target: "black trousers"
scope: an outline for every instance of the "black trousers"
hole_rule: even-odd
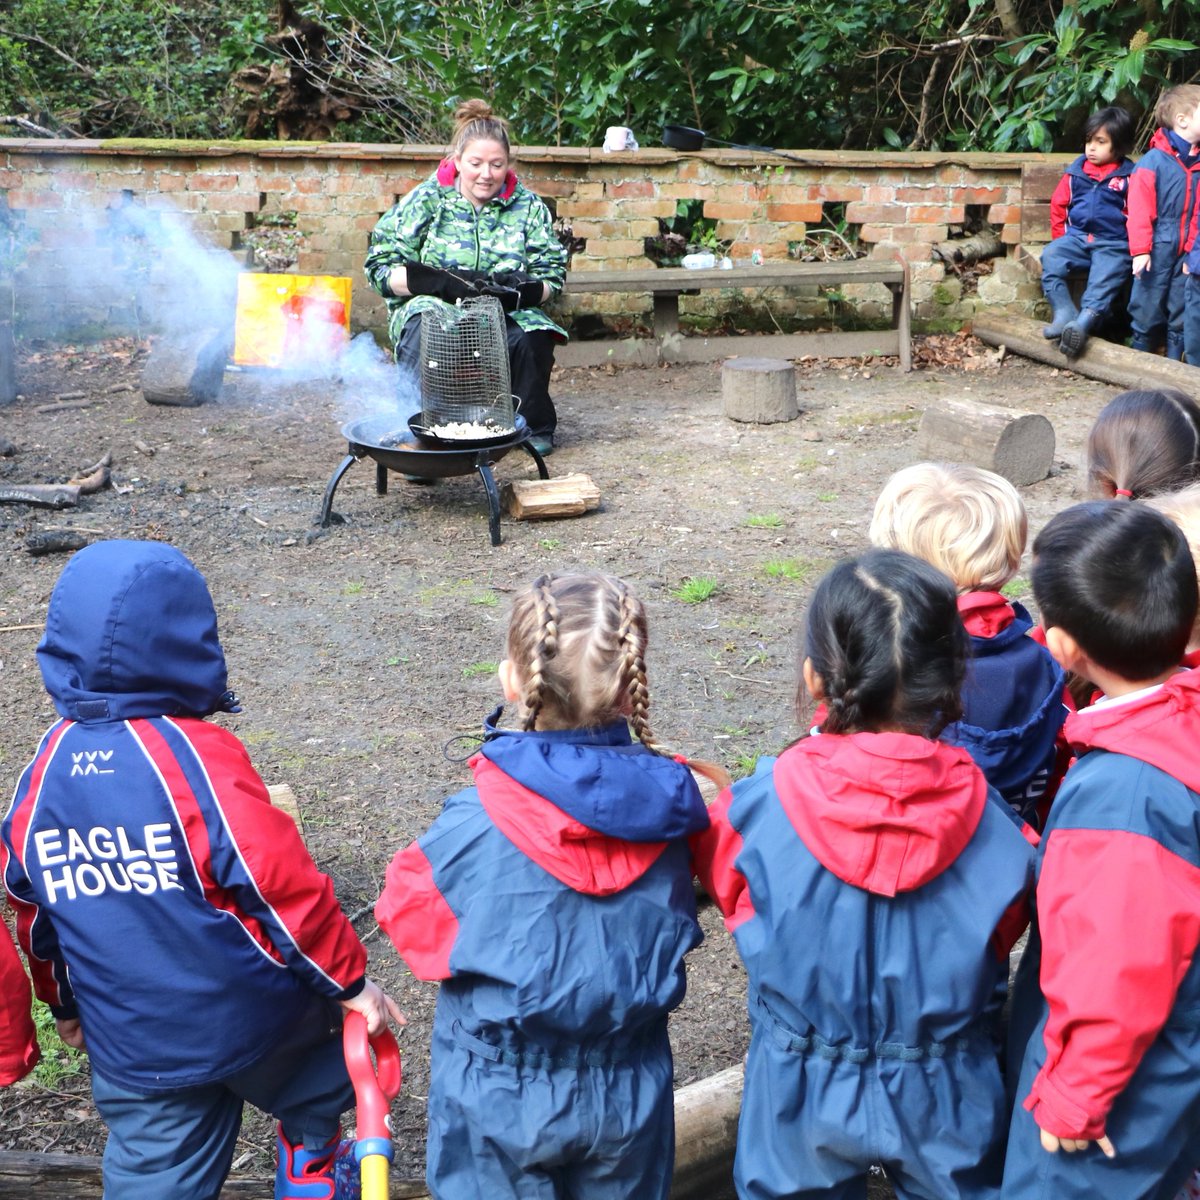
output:
[[[545,330],[525,331],[507,315],[505,322],[511,385],[518,413],[524,418],[532,434],[546,436],[553,435],[557,422],[556,412],[549,392],[549,381],[554,358],[554,336]],[[420,319],[415,317],[405,323],[395,350],[395,358],[402,372],[411,375],[414,389],[419,395]]]

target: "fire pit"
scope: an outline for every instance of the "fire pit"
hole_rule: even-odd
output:
[[[440,441],[436,445],[420,441],[407,424],[398,422],[392,417],[377,417],[358,420],[344,425],[341,433],[348,439],[348,453],[332,475],[326,488],[317,524],[323,527],[344,520],[332,511],[333,496],[343,476],[353,463],[368,457],[376,462],[376,493],[387,495],[389,470],[429,481],[478,473],[486,492],[489,508],[489,529],[492,546],[500,546],[500,497],[491,467],[514,449],[521,448],[533,458],[542,479],[550,478],[544,460],[531,443],[529,430],[522,417],[517,416],[511,437],[487,440],[492,444],[466,444],[461,447],[443,448],[447,443]]]

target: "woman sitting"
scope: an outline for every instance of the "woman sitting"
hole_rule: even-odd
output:
[[[483,99],[466,100],[455,112],[455,132],[450,155],[440,163],[434,175],[408,193],[381,217],[371,234],[365,269],[369,284],[387,300],[390,332],[398,364],[416,374],[419,364],[421,311],[484,293],[498,296],[504,309],[512,388],[537,450],[544,455],[551,452],[557,416],[548,390],[555,341],[565,341],[567,335],[539,307],[563,288],[567,254],[554,233],[551,214],[542,200],[522,185],[510,167],[511,154],[506,125]]]

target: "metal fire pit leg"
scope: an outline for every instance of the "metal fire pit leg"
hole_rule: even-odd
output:
[[[376,463],[376,493],[381,496],[388,494],[388,468],[381,463]]]
[[[322,505],[317,521],[319,527],[325,528],[334,523],[342,523],[344,519],[332,512],[332,504],[334,493],[343,476],[352,464],[358,460],[354,454],[348,454],[334,472],[329,481],[325,490]]]
[[[549,479],[549,473],[542,455],[536,449],[533,445],[531,440],[526,440],[519,444],[519,448],[524,449],[534,460],[541,479]]]
[[[481,453],[476,460],[476,468],[484,485],[487,496],[489,508],[489,529],[492,546],[497,546],[501,545],[500,516],[500,501],[499,492],[486,455]]]

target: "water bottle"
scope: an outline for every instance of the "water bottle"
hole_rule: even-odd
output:
[[[709,269],[714,267],[716,262],[714,254],[708,252],[687,254],[681,261],[681,265],[688,269]]]

